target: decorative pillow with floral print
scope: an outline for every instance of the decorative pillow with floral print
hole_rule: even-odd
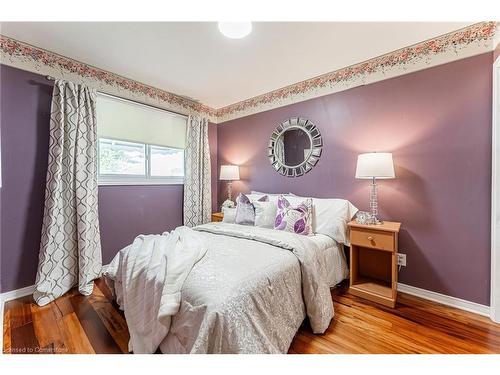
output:
[[[289,201],[282,195],[278,199],[278,205],[277,214],[275,220],[274,229],[290,232],[302,235],[313,235],[312,226],[312,199],[308,198],[301,202],[298,206],[292,207]]]

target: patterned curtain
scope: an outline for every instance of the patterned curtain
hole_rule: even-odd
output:
[[[98,216],[97,153],[96,103],[96,91],[74,83],[56,80],[53,92],[51,112],[48,166],[46,182],[45,203],[36,286],[33,297],[38,305],[44,305],[65,293],[74,286],[78,285],[79,293],[86,295],[92,294],[93,280],[100,275],[102,264]]]
[[[187,143],[185,159],[184,207],[184,225],[191,227],[209,222],[211,219],[211,165],[208,134],[208,120],[197,116],[191,116],[188,118],[187,131]]]

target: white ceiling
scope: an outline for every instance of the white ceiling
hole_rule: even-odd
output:
[[[380,22],[316,22],[254,23],[252,32],[247,38],[236,40],[227,38],[220,34],[215,22],[109,23],[46,23],[1,23],[0,33],[19,40],[168,91],[196,99],[214,108],[219,108],[294,83],[328,72],[465,27],[471,23],[421,22],[398,23]]]

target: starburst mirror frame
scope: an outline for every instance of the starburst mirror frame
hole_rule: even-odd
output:
[[[322,152],[322,140],[321,133],[313,123],[307,119],[299,117],[292,117],[280,123],[273,132],[270,138],[268,148],[268,157],[271,164],[276,171],[281,174],[288,177],[299,177],[312,170],[313,167],[317,164]],[[302,163],[293,166],[287,165],[285,163],[279,156],[277,150],[278,141],[284,134],[287,131],[296,129],[302,130],[309,138],[311,147],[309,152]]]

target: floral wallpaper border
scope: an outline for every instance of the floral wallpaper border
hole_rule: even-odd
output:
[[[47,69],[55,70],[59,73],[57,78],[63,78],[68,74],[75,75],[86,81],[90,85],[98,86],[102,84],[113,87],[118,90],[125,90],[135,95],[146,96],[154,100],[165,103],[171,108],[180,110],[185,114],[192,114],[196,113],[208,115],[214,119],[216,116],[216,110],[198,102],[121,76],[60,55],[13,39],[6,36],[0,35],[0,51],[2,54],[2,63],[15,62],[19,62],[30,65],[34,70],[42,74],[48,74]],[[18,64],[11,64],[15,66]]]
[[[221,122],[281,106],[286,105],[365,84],[368,76],[376,74],[383,75],[376,79],[371,79],[372,82],[393,77],[390,71],[398,69],[407,70],[401,74],[412,72],[409,65],[421,63],[424,59],[422,69],[431,66],[431,58],[438,55],[452,52],[451,58],[447,62],[468,56],[459,56],[459,51],[475,43],[478,51],[485,52],[490,49],[496,29],[496,22],[491,21],[475,24],[463,29],[408,47],[371,59],[367,61],[328,73],[294,84],[218,109],[217,118]],[[344,85],[340,90],[338,85]],[[332,90],[335,86],[338,90]]]
[[[497,22],[491,21],[475,24],[463,29],[359,63],[272,91],[219,109],[215,109],[198,102],[89,65],[61,55],[0,35],[0,51],[1,63],[46,75],[52,75],[58,78],[73,80],[78,79],[104,92],[155,105],[184,114],[198,114],[208,117],[210,121],[218,123],[344,90],[365,84],[379,81],[433,66],[493,50],[494,37],[497,30]]]

